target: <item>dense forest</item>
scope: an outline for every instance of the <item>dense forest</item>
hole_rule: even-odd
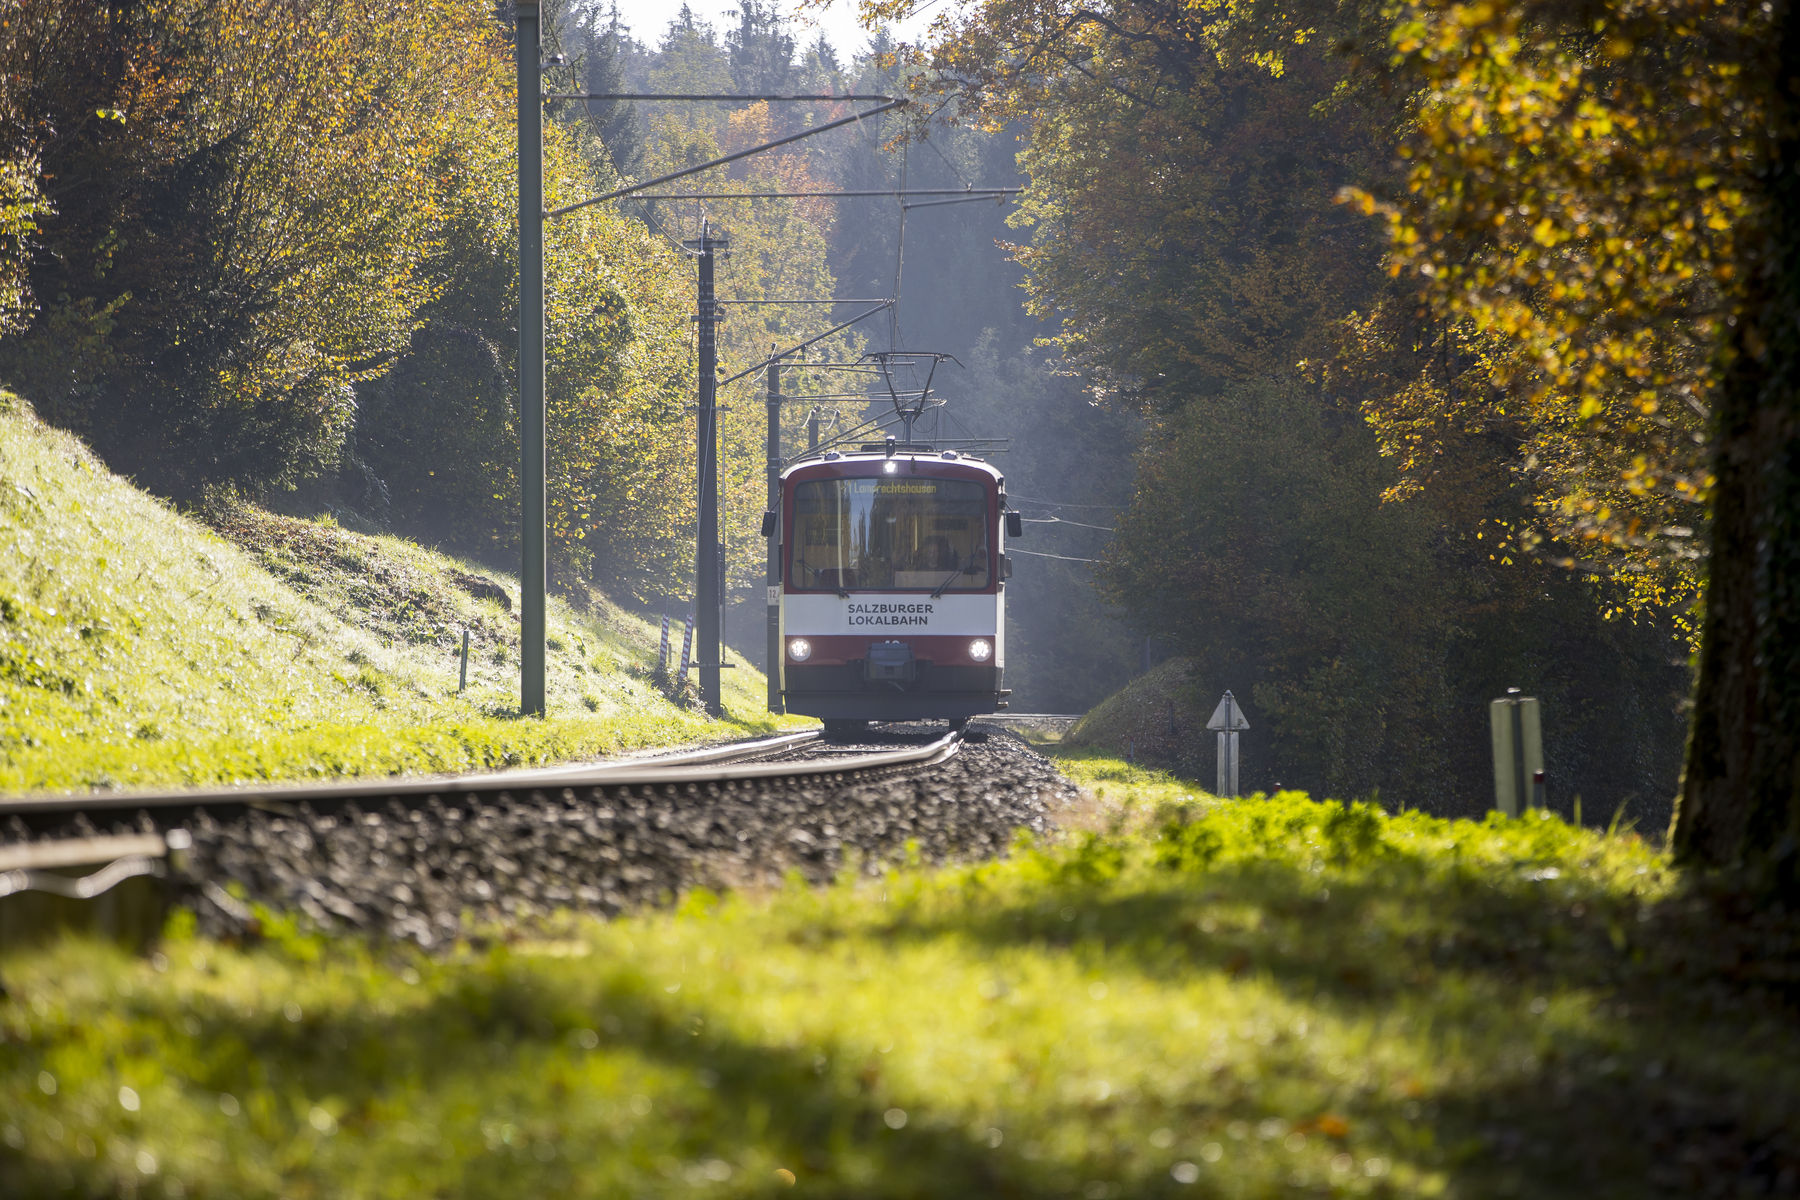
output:
[[[1675,790],[1703,612],[1719,358],[1762,252],[1758,174],[1769,162],[1771,14],[1687,0],[1618,0],[1550,5],[981,0],[946,7],[918,46],[876,32],[847,62],[767,0],[746,0],[723,29],[684,15],[640,42],[607,6],[546,5],[546,90],[907,94],[910,109],[705,174],[694,189],[772,192],[1020,185],[1017,204],[903,207],[890,198],[631,201],[582,209],[547,226],[553,575],[566,588],[586,581],[647,610],[683,610],[692,583],[693,273],[679,246],[706,222],[733,242],[721,275],[723,375],[847,320],[860,306],[768,302],[892,296],[898,305],[813,347],[808,362],[852,363],[865,348],[950,352],[929,433],[1011,439],[1003,465],[1030,526],[1012,602],[1019,703],[1044,710],[1090,705],[1155,657],[1187,658],[1200,698],[1233,689],[1257,731],[1247,782],[1434,806],[1484,791],[1487,701],[1514,686],[1541,699],[1557,804],[1660,821]],[[23,1],[0,32],[0,377],[138,481],[201,510],[247,499],[396,531],[502,564],[513,554],[517,513],[510,8],[481,0],[145,2]],[[850,113],[848,104],[569,103],[555,105],[544,152],[552,207]],[[725,389],[722,479],[735,642],[760,643],[761,373]],[[857,434],[869,380],[831,366],[785,371],[784,445]],[[883,0],[870,16],[903,17],[911,5]]]
[[[516,285],[510,7],[433,0],[368,15],[353,5],[274,3],[100,5],[30,2],[5,29],[6,301],[0,377],[142,484],[205,512],[240,500],[405,534],[507,568],[517,555]],[[1096,434],[1123,453],[1124,429],[1031,349],[1042,328],[1020,305],[1019,272],[995,243],[1008,233],[999,204],[936,205],[910,214],[891,199],[630,200],[587,208],[547,224],[551,574],[564,589],[590,583],[623,602],[679,616],[692,605],[694,498],[694,268],[681,247],[707,224],[731,242],[720,271],[722,379],[869,309],[820,300],[898,297],[899,304],[789,360],[854,365],[864,348],[931,349],[955,356],[935,382],[948,404],[930,415],[935,436],[1011,439],[1009,463],[1027,496],[1039,477],[1045,514],[1117,502],[1124,485],[1109,471],[1069,486],[1063,433]],[[880,36],[848,63],[821,38],[804,47],[773,3],[751,3],[723,30],[684,14],[649,45],[631,38],[613,10],[546,5],[546,92],[903,93],[892,45]],[[544,160],[551,207],[782,137],[867,104],[552,104]],[[701,176],[697,191],[885,190],[1019,184],[1011,137],[950,128],[915,146],[889,116]],[[1053,645],[1074,621],[1103,629],[1073,656],[1027,656],[1014,684],[1045,708],[1087,704],[1130,677],[1135,640],[1089,589],[1085,562],[1025,558],[1020,590],[1058,589],[1068,603],[1022,612],[1019,640]],[[722,503],[734,641],[761,660],[764,376],[757,371],[721,391]],[[783,373],[785,448],[868,435],[881,382],[863,371],[790,366]],[[1101,540],[1044,537],[1043,550],[1091,560]]]
[[[1020,163],[1032,181],[1018,220],[1031,311],[1056,323],[1055,349],[1107,405],[1141,420],[1129,509],[1120,515],[1098,584],[1131,621],[1191,657],[1206,700],[1230,686],[1262,720],[1252,780],[1415,801],[1475,792],[1488,755],[1481,706],[1513,686],[1543,701],[1553,789],[1603,819],[1620,805],[1659,826],[1677,778],[1704,566],[1714,352],[1731,319],[1758,163],[1762,17],[1680,2],[1551,5],[1163,4],[996,0],[944,14],[911,61],[921,109],[985,128],[1024,128]]]

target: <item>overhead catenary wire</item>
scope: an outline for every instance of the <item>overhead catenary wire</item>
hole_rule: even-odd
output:
[[[756,364],[722,381],[719,386],[729,385],[781,360],[785,355],[805,349],[844,329],[861,321],[885,308],[892,308],[895,302],[890,300],[878,302],[874,307],[815,336],[779,352],[772,354]]]
[[[833,199],[864,198],[893,199],[904,203],[912,196],[947,196],[955,199],[935,201],[931,203],[955,203],[971,200],[998,200],[1021,193],[1024,189],[1016,187],[970,187],[939,189],[890,189],[836,190],[816,189],[777,191],[690,192],[676,193],[644,193],[634,196],[633,200],[650,201],[809,199]],[[925,207],[927,203],[912,203],[908,207]]]
[[[1006,552],[1010,554],[1015,554],[1064,561],[1097,564],[1102,564],[1104,560],[1024,550],[1009,545]]]
[[[546,216],[557,217],[604,201],[642,192],[669,182],[720,166],[821,133],[848,125],[906,105],[909,101],[900,99],[759,145],[729,154],[639,183],[614,189],[600,195],[548,210]]]
[[[546,101],[566,101],[575,100],[590,101],[703,102],[707,101],[730,102],[867,102],[892,101],[894,97],[882,94],[806,95],[776,94],[672,93],[548,93],[542,98]]]
[[[965,184],[965,188],[972,188],[972,183],[965,178],[956,166],[930,138],[927,136],[920,139],[939,157],[950,170],[952,176]]]
[[[1022,520],[1026,523],[1055,524],[1067,525],[1113,533],[1117,532],[1115,528],[1089,524],[1058,517],[1052,515],[1047,517],[1023,517]]]
[[[778,298],[770,299],[722,299],[714,301],[720,304],[743,305],[826,305],[849,304],[882,305],[892,301],[880,298],[833,298],[797,299]]]
[[[1120,511],[1128,506],[1120,504],[1089,504],[1053,501],[1041,498],[1018,495],[1012,495],[1012,500],[1055,508],[1110,509],[1116,511]]]
[[[954,198],[913,202],[902,202],[901,210],[961,204],[979,201],[993,200],[997,203],[1004,201],[1007,194],[995,193],[993,194],[960,194]]]

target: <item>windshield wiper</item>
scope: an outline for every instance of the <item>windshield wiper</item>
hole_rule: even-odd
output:
[[[939,598],[952,582],[965,572],[962,568],[957,568],[931,593],[930,598],[934,599]]]
[[[814,567],[800,560],[798,566],[809,573],[809,577],[815,581],[817,576],[827,568]],[[840,581],[835,590],[838,597],[848,599],[850,594],[846,587],[841,582],[842,571],[839,569]]]

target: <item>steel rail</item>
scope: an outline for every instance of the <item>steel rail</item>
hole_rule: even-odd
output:
[[[819,740],[817,731],[678,754],[660,759],[617,760],[472,775],[341,780],[330,783],[79,795],[43,795],[0,799],[0,821],[10,816],[74,816],[81,813],[244,807],[338,809],[354,804],[408,797],[488,795],[583,787],[606,788],[847,774],[940,763],[957,753],[961,738],[953,732],[924,746],[900,750],[771,763],[754,762]]]
[[[556,784],[571,777],[584,778],[594,773],[645,767],[666,768],[721,762],[748,762],[784,753],[821,740],[821,730],[811,730],[744,742],[735,742],[666,754],[649,751],[623,758],[569,764],[555,767],[531,768],[464,776],[447,777],[473,783],[502,782],[515,787],[520,780]]]

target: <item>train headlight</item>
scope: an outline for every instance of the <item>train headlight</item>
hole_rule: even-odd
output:
[[[978,663],[984,663],[991,658],[993,650],[992,643],[986,639],[978,638],[971,641],[968,648],[968,653],[971,660]]]
[[[796,637],[788,640],[788,652],[790,659],[796,662],[804,662],[810,658],[812,651],[812,647],[808,639]]]
[[[894,460],[890,459],[883,463],[883,469],[886,474],[895,474],[898,470],[898,463]]]

